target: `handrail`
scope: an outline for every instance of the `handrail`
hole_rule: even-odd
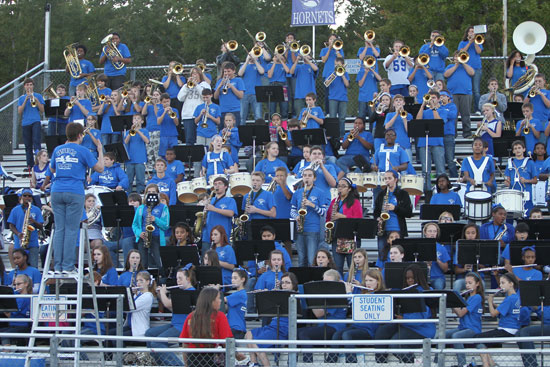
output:
[[[32,73],[37,69],[42,67],[46,63],[42,62],[41,63],[37,65],[23,74],[17,77],[10,82],[1,87],[0,88],[0,93],[10,85],[15,83],[16,82],[20,79]]]

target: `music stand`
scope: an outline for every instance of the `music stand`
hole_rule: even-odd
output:
[[[220,267],[210,266],[198,266],[195,270],[197,280],[200,288],[207,286],[211,284],[218,284],[223,285],[222,276],[222,270]]]
[[[194,162],[202,162],[204,156],[206,151],[206,147],[202,145],[177,145],[173,147],[175,152],[177,160],[188,163],[189,173],[187,177],[193,178],[193,171],[192,167]]]
[[[129,206],[127,196],[125,192],[123,191],[115,191],[111,192],[99,193],[98,195],[102,205],[105,206]]]
[[[277,103],[278,102],[284,102],[285,100],[283,86],[278,85],[274,86],[255,86],[256,101],[260,103],[267,102],[269,107],[271,102]],[[239,133],[240,135],[240,130]]]
[[[510,254],[510,261],[512,266],[524,265],[522,259],[522,249],[527,246],[535,246],[536,258],[540,261],[546,262],[550,257],[550,240],[532,240],[528,241],[512,241],[509,246]],[[538,263],[540,266],[541,264],[539,261]],[[542,265],[546,265],[544,262]]]
[[[467,307],[466,301],[464,299],[458,292],[451,290],[426,290],[422,292],[425,294],[446,294],[447,298],[446,303],[446,308],[458,308]],[[438,308],[439,304],[439,298],[426,298],[426,304],[431,308]]]
[[[196,213],[203,212],[204,206],[190,205],[173,205],[169,207],[170,221],[170,227],[174,227],[177,223],[182,222],[186,223],[193,229],[194,224],[196,219]]]
[[[113,132],[122,132],[126,130],[130,130],[133,125],[133,115],[114,115],[110,117],[111,124]]]
[[[420,206],[420,219],[429,220],[438,220],[440,215],[445,211],[450,212],[453,216],[454,220],[456,221],[460,220],[461,205],[428,204],[424,204]]]
[[[184,290],[175,288],[177,289],[170,289],[172,305],[172,310],[173,314],[189,314],[195,309],[196,303],[199,293],[199,291],[195,290]]]
[[[335,221],[334,238],[352,238],[356,240],[366,238],[375,238],[375,234],[377,227],[377,222],[375,219],[365,218],[343,218]]]
[[[328,267],[293,267],[291,272],[295,274],[298,280],[298,284],[303,284],[314,281],[320,281],[323,279],[323,275],[326,271],[331,269]]]
[[[326,137],[334,138],[339,140],[341,136],[339,124],[339,119],[334,117],[324,118],[323,128],[325,131]]]
[[[52,135],[50,136],[46,136],[45,139],[47,150],[49,155],[51,156],[54,150],[57,146],[65,144],[67,140],[66,135]]]
[[[523,102],[507,102],[507,108],[503,113],[504,118],[508,120],[509,119],[513,120],[511,121],[519,120],[524,118],[522,110]]]
[[[421,107],[421,104],[416,103],[415,104],[414,99],[412,103],[406,103],[406,105],[404,107],[405,111],[406,111],[411,114],[411,115],[416,117]],[[409,97],[404,97],[407,98]],[[415,98],[413,97],[412,97],[411,98]]]
[[[465,225],[464,223],[439,223],[440,231],[440,237],[439,239],[440,243],[449,244],[454,245],[456,240],[461,237],[463,229]]]
[[[242,125],[238,126],[239,139],[242,143],[243,146],[252,146],[253,166],[254,168],[256,165],[256,145],[264,145],[271,141],[270,133],[269,132],[269,128],[267,124],[263,125],[254,124],[252,125]]]
[[[271,226],[275,230],[276,234],[276,240],[282,242],[286,241],[291,239],[291,223],[289,219],[255,219],[251,221],[252,240],[261,240],[261,235],[260,231],[263,227],[267,226]]]
[[[120,163],[124,163],[129,160],[129,155],[125,145],[121,142],[117,142],[119,143],[108,144],[104,146],[106,152],[113,152],[115,155],[115,161]]]
[[[10,286],[0,286],[0,307],[0,312],[17,312],[19,309],[18,304],[17,306],[16,298],[5,298],[1,297],[3,295],[13,295],[14,291],[12,287]]]
[[[426,279],[428,279],[428,268],[427,264],[422,262],[418,263],[402,262],[387,262],[384,266],[384,278],[387,289],[401,289],[403,286],[404,273],[407,268],[412,265],[419,266],[425,275]]]
[[[171,278],[173,272],[176,268],[179,269],[190,263],[198,267],[200,258],[199,251],[197,246],[161,246],[160,249],[160,253],[162,264],[164,268],[171,269],[167,278]]]
[[[425,305],[426,303],[424,298],[405,298],[393,297],[394,308],[396,309],[396,314],[414,313],[425,312]],[[401,294],[420,293],[415,287],[410,289],[402,290],[388,290],[384,291],[376,292],[376,294]],[[398,324],[399,326],[402,324]]]
[[[255,241],[250,240],[246,241],[235,241],[234,244],[235,253],[237,261],[237,264],[241,265],[246,261],[254,260],[257,266],[258,261],[264,261],[268,259],[271,251],[275,250],[275,246],[274,241]]]
[[[479,270],[479,264],[497,265],[499,261],[499,241],[495,240],[459,240],[457,246],[457,260],[459,264],[472,264],[476,266],[475,271]]]
[[[103,205],[101,208],[101,214],[104,227],[117,227],[117,240],[116,253],[118,254],[120,246],[120,227],[132,227],[133,220],[135,216],[135,207],[127,205]]]
[[[315,129],[311,129],[297,130],[288,131],[291,133],[293,145],[297,146],[310,145],[318,145],[323,146],[327,144],[327,140],[325,134],[325,130],[320,128]]]
[[[526,223],[529,227],[529,238],[539,240],[539,236],[543,239],[550,239],[550,219],[518,219],[517,222],[518,224],[522,222]]]
[[[55,117],[57,122],[58,117],[60,116],[65,119],[64,115],[69,99],[60,98],[51,99],[45,100],[44,107],[44,113],[46,118]]]
[[[512,142],[519,140],[525,142],[525,136],[513,136],[511,137],[503,137],[493,140],[494,157],[512,157]]]
[[[534,307],[539,306],[541,310],[540,322],[541,332],[540,336],[544,336],[544,307],[550,305],[550,283],[546,280],[539,281],[519,281],[519,289],[521,305],[523,306]],[[544,354],[541,352],[541,365],[544,366]],[[541,340],[541,351],[543,348],[543,343]]]
[[[428,167],[427,162],[428,162],[429,146],[429,138],[444,137],[444,121],[441,119],[414,119],[408,123],[408,133],[409,137],[421,138],[424,137],[426,138],[425,167],[426,171],[422,173],[424,173],[425,182],[429,182],[429,171],[431,171],[431,167]]]
[[[403,239],[398,239],[394,240],[393,245],[400,245],[404,248],[405,252],[404,262],[433,261],[437,261],[436,246],[436,239],[428,238],[407,238]]]
[[[385,120],[384,116],[378,116],[376,122],[376,127],[374,131],[373,137],[376,138],[381,139],[385,139],[385,130],[386,130],[384,122],[385,122]]]

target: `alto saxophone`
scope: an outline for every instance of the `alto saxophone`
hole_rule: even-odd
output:
[[[194,228],[194,235],[197,240],[197,243],[200,243],[200,238],[202,235],[202,233],[207,213],[206,209],[206,205],[202,212],[199,212],[195,213],[196,218]],[[215,194],[215,191],[212,191],[209,198],[209,203]]]
[[[384,234],[385,230],[385,225],[386,221],[390,218],[390,216],[389,212],[385,211],[384,210],[384,206],[388,204],[389,196],[389,190],[387,187],[386,192],[386,193],[383,200],[382,207],[382,211],[380,217],[382,220],[378,222],[378,227],[377,236],[381,238]]]
[[[305,206],[305,204],[307,188],[308,187],[304,186],[300,209],[298,211],[298,217],[296,218],[297,226],[297,232],[299,233],[303,233],[304,231],[305,217],[307,214],[307,210]]]
[[[245,205],[245,213],[238,217],[236,223],[237,226],[234,237],[234,240],[240,241],[241,239],[245,237],[245,223],[249,221],[250,216],[246,213],[246,209],[251,203],[251,198],[253,191],[250,191],[246,200]]]
[[[149,219],[151,215],[152,211],[152,206],[147,206],[147,215],[145,231],[146,229],[146,237],[144,241],[144,248],[150,248],[152,241],[153,232],[155,231],[155,226],[153,225],[151,220]]]
[[[23,236],[20,247],[24,249],[27,249],[30,241],[31,233],[36,229],[31,225],[29,223],[30,220],[31,204],[29,203],[27,208],[25,214],[24,220],[22,228],[23,232],[22,231]]]
[[[507,232],[507,227],[505,226],[503,230],[497,234],[497,236],[493,239],[498,241],[502,240],[502,239]]]
[[[333,243],[334,237],[334,225],[335,227],[334,218],[336,213],[337,213],[339,205],[340,200],[340,196],[339,195],[336,201],[335,201],[333,206],[332,208],[331,217],[330,221],[326,222],[325,225],[325,242],[329,244]]]

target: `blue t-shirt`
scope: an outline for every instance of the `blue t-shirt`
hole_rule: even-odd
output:
[[[527,72],[527,66],[522,67],[520,66],[514,66],[513,69],[513,74],[510,83],[511,87],[512,86]]]
[[[305,196],[308,200],[315,204],[315,208],[307,207],[307,212],[304,223],[304,232],[318,232],[320,227],[321,216],[324,216],[330,200],[330,194],[325,192],[316,186],[315,186],[307,192]],[[300,188],[292,195],[291,204],[292,211],[300,209],[302,200],[304,188]]]
[[[130,136],[129,142],[126,146],[128,151],[129,159],[127,163],[147,163],[147,146],[139,134],[134,135],[136,136]],[[149,132],[146,128],[142,128],[138,130],[140,130],[146,138],[149,138]],[[129,130],[124,137],[125,139],[129,134]]]
[[[160,137],[178,137],[178,132],[176,126],[173,119],[169,115],[169,111],[164,117],[160,126]],[[164,108],[162,105],[158,110],[157,117],[161,117],[164,112]],[[177,118],[179,119],[179,115],[178,111],[174,108],[170,107],[171,110],[176,113]]]
[[[463,65],[459,64],[454,72],[447,79],[447,88],[451,94],[457,94],[472,95],[472,84],[471,80],[472,78],[466,71]],[[448,65],[445,71],[450,69],[455,65]]]
[[[286,249],[280,242],[276,241],[274,241],[275,249],[281,251],[283,255],[283,259],[285,268],[288,271],[292,266],[292,262],[291,258]],[[249,276],[252,277],[257,275],[257,268],[256,261],[254,260],[250,260],[247,264],[247,268],[249,272]]]
[[[324,114],[320,106],[316,106],[311,108],[310,112],[310,116],[314,116],[318,118],[323,119],[325,118]],[[318,124],[319,123],[310,117],[307,121],[307,125],[306,125],[305,129],[316,129],[322,127]],[[307,108],[303,108],[300,113],[297,120],[301,121],[303,116],[307,113]]]
[[[180,87],[175,79],[171,78],[169,84],[168,88],[165,88],[165,92],[168,93],[171,99],[177,98],[178,92],[180,91],[181,87]],[[161,82],[163,83],[167,81],[168,76],[166,75],[162,77]],[[186,82],[186,78],[182,76],[180,77],[184,85]]]
[[[415,74],[413,78],[410,82],[410,84],[416,85],[418,90],[418,97],[417,95],[418,100],[421,100],[429,91],[430,90],[427,85],[428,80],[427,72],[422,68],[418,68],[420,69],[417,69]],[[415,68],[411,68],[408,74],[408,78],[414,72]]]
[[[340,77],[338,75],[330,85],[328,89],[329,91],[329,100],[343,101],[347,102],[348,98],[347,93],[348,93],[347,88],[343,82],[343,78],[347,79],[349,83],[350,78],[348,73],[346,72],[344,76]]]
[[[309,93],[316,93],[315,80],[317,76],[317,72],[312,69],[310,65],[306,64],[297,64],[295,69],[294,74],[296,78],[296,87],[294,95],[294,99],[305,99],[305,96]]]
[[[261,275],[260,276],[257,281],[254,288],[256,290],[265,290],[263,289],[272,290],[276,287],[275,286],[276,278],[275,277],[276,273],[270,269],[269,269]],[[281,280],[283,273],[282,271],[278,271],[277,274],[277,280]]]
[[[209,138],[217,134],[218,130],[218,126],[211,118],[207,118],[206,122],[208,126],[207,128],[202,127],[204,115],[199,121],[197,127],[197,135],[202,137]],[[220,106],[214,103],[210,103],[208,107],[210,115],[216,118],[220,118],[221,114]],[[205,105],[204,103],[197,106],[193,114],[193,118],[199,117],[203,109],[205,109]]]
[[[369,72],[365,78],[363,85],[359,88],[358,101],[361,102],[368,102],[374,99],[374,93],[378,91],[378,86],[377,81],[373,73]],[[361,67],[356,77],[356,81],[358,82],[363,79],[364,74],[366,73],[366,69],[363,67]],[[378,69],[378,66],[375,67]]]
[[[245,316],[247,309],[247,294],[245,289],[243,289],[226,296],[227,310],[227,316],[230,328],[233,330],[237,330],[241,331],[246,332],[246,325]]]
[[[436,249],[437,259],[442,262],[445,263],[451,260],[451,259],[447,250],[444,246],[438,243],[436,243]],[[430,278],[433,279],[439,278],[443,278],[446,276],[445,275],[437,262],[433,261],[432,264],[430,272]]]
[[[111,89],[106,87],[102,89],[98,88],[98,94],[99,96],[103,95],[106,96],[110,96],[112,94],[112,90]]]
[[[210,242],[210,234],[212,229],[217,225],[223,226],[227,234],[231,233],[232,223],[232,217],[227,217],[220,214],[212,211],[208,211],[206,216],[204,230],[203,228],[202,238],[203,242]],[[236,216],[238,212],[236,203],[234,199],[225,196],[219,199],[214,197],[209,201],[213,206],[219,209],[229,210],[233,211],[234,215],[232,216]]]
[[[32,124],[41,120],[41,114],[38,107],[32,107],[31,102],[32,98],[29,97],[25,105],[22,115],[22,126],[27,126]],[[34,99],[44,105],[44,100],[42,96],[37,93],[33,93]],[[21,95],[18,100],[18,106],[22,106],[25,100],[26,95]]]
[[[81,120],[84,124],[87,117],[81,110],[79,106],[75,104],[71,110],[69,117],[69,122],[72,122],[80,120]],[[86,98],[87,99],[79,99],[79,101],[83,108],[85,108],[88,112],[88,113],[92,112],[92,105],[90,100]]]
[[[469,61],[466,63],[471,67],[476,70],[480,70],[482,67],[480,54],[477,53],[475,47],[475,42],[472,42],[468,49],[466,51],[468,52],[469,56]],[[457,50],[459,50],[463,48],[467,45],[469,41],[461,41],[458,46]],[[481,44],[482,45],[478,45],[482,52],[483,50],[483,45]]]
[[[146,118],[146,127],[149,132],[158,131],[162,128],[158,125],[157,120],[157,116],[154,109],[156,107],[151,104],[147,104],[146,109],[147,113]],[[158,111],[163,106],[160,104],[156,104]]]
[[[454,191],[450,191],[447,193],[443,193],[439,192],[433,195],[430,201],[430,204],[445,205],[458,205],[462,206],[462,203],[459,195]]]
[[[228,88],[228,94],[223,94],[220,89],[219,98],[219,103],[222,113],[231,112],[240,112],[241,105],[240,100],[233,92],[231,88]],[[240,77],[236,77],[231,79],[229,83],[235,86],[238,91],[245,91],[245,86],[243,81]],[[224,79],[219,79],[216,83],[215,89],[217,89],[219,85]]]
[[[185,179],[185,168],[182,162],[176,159],[170,163],[167,162],[167,169],[165,172],[166,176],[170,177],[171,178],[175,181],[176,180],[178,175],[183,174],[183,179]]]
[[[443,137],[429,137],[428,142],[429,146],[444,146],[444,141]],[[437,109],[437,112],[444,123],[447,119],[447,110],[442,107]],[[430,109],[428,110],[424,110],[422,115],[423,119],[434,119],[434,112]],[[426,147],[426,138],[418,138],[418,147]]]
[[[226,246],[217,247],[215,249],[218,255],[220,261],[227,262],[227,263],[236,265],[237,261],[236,258],[235,253],[231,245],[224,245]],[[232,270],[227,270],[229,269],[222,268],[222,276],[224,285],[231,284],[231,280]]]
[[[345,155],[351,156],[360,155],[364,156],[368,160],[370,156],[370,151],[364,147],[362,143],[356,138],[351,142],[350,142],[346,151]],[[374,144],[374,140],[372,134],[367,131],[363,131],[358,134],[360,135],[363,139],[372,144]],[[346,141],[350,133],[346,133],[343,140]]]
[[[107,285],[114,286],[118,285],[118,274],[116,270],[116,268],[112,267],[101,277],[101,282]]]
[[[324,47],[321,51],[319,55],[321,58],[326,55],[329,54],[329,55],[325,63],[322,74],[323,80],[327,78],[333,71],[334,73],[335,66],[336,52],[337,51],[332,48]],[[337,52],[339,52],[342,58],[344,58],[344,51],[345,50],[341,49]]]
[[[13,278],[15,274],[20,275],[24,274],[30,277],[33,283],[33,289],[35,284],[40,284],[42,277],[42,275],[40,271],[36,268],[31,266],[27,266],[24,270],[19,270],[21,269],[15,270],[15,269],[9,272],[4,278],[4,285],[11,286],[13,282]]]
[[[97,147],[94,143],[91,138],[88,134],[86,134],[83,139],[81,145],[82,146],[88,149],[93,153],[94,153],[94,156],[97,156]],[[101,136],[100,130],[96,129],[91,129],[90,131],[91,135],[93,135],[95,139],[100,140],[100,136]]]
[[[439,46],[434,45],[430,47],[430,43],[423,45],[420,49],[419,54],[424,53],[428,54],[430,57],[429,68],[435,72],[443,72],[445,68],[445,61],[449,54],[447,47],[445,45]]]
[[[447,104],[442,106],[447,112],[447,119],[444,124],[444,135],[455,135],[455,125],[458,112],[457,113],[457,108],[455,104],[451,102]]]
[[[66,192],[84,195],[84,185],[87,168],[97,165],[97,160],[88,149],[75,143],[67,143],[55,148],[52,157],[50,164],[50,169],[55,170],[56,177],[52,185],[51,192]]]
[[[534,268],[530,268],[526,269],[522,268],[513,268],[513,272],[519,280],[528,281],[543,280],[542,277],[542,273]]]
[[[219,174],[223,174],[225,169],[227,169],[234,164],[233,160],[229,154],[223,151],[219,153],[209,152],[203,157],[202,163],[202,167],[207,168],[206,175],[207,181],[211,174],[212,175]]]
[[[527,155],[527,151],[533,153],[535,144],[540,140],[534,136],[533,129],[543,133],[545,128],[541,122],[537,119],[533,119],[529,121],[530,128],[529,126],[529,133],[527,134],[524,133],[524,128],[519,129],[523,120],[518,121],[516,124],[516,133],[520,131],[520,136],[523,136],[525,138],[526,152],[525,154]]]
[[[242,209],[245,210],[247,200],[249,196],[251,197],[250,201],[250,205],[254,206],[259,209],[268,211],[274,206],[273,193],[260,189],[260,191],[256,192],[251,191],[243,196]],[[268,219],[271,218],[258,213],[251,213],[250,216],[250,220],[259,219]]]
[[[500,233],[504,230],[504,227],[506,227],[506,233],[502,236],[502,240],[507,246],[515,237],[515,231],[514,227],[510,224],[506,223],[503,225],[495,225],[494,222],[489,222],[481,225],[480,230],[480,239],[488,239],[492,240]],[[501,245],[498,248],[498,261],[496,258],[495,260],[500,262],[501,252]],[[502,255],[504,258],[504,251]],[[488,265],[494,265],[493,263]]]
[[[396,143],[400,145],[404,149],[410,149],[411,145],[410,142],[410,138],[406,129],[405,128],[403,119],[399,114],[396,118],[392,126],[391,127],[395,130],[396,136]],[[397,112],[391,112],[386,114],[384,125],[386,126],[396,113]],[[412,120],[412,115],[408,113],[407,118],[408,121]],[[379,139],[384,143],[386,139]],[[374,132],[374,126],[373,129]]]
[[[23,208],[20,204],[11,210],[7,223],[12,224],[15,226],[18,232],[23,232],[23,225],[27,208]],[[42,223],[44,222],[42,214],[40,208],[33,205],[31,205],[30,215],[29,216],[37,222]],[[29,248],[39,247],[38,240],[38,230],[30,231],[30,236],[28,245],[28,249]],[[17,249],[21,247],[19,236],[13,235],[14,245],[14,249]]]
[[[159,178],[158,175],[153,176],[153,178],[146,184],[148,185],[152,183],[157,184],[159,188],[159,192],[167,194],[169,197],[169,205],[175,205],[177,196],[177,188],[174,180],[165,174],[164,178]]]
[[[10,318],[14,319],[23,318],[30,318],[30,304],[31,298],[16,298],[16,301],[18,310],[10,312]],[[19,326],[24,327],[30,327],[31,323],[29,322],[21,322],[13,321],[8,323],[10,327],[15,327]],[[18,293],[13,292],[16,294]]]
[[[427,338],[434,338],[436,330],[435,324],[431,323],[423,323],[406,323],[401,326],[408,329],[409,329]],[[403,313],[403,319],[427,319],[431,318],[431,312],[428,306],[425,306],[425,312],[407,313]],[[421,292],[423,291],[422,287],[418,285],[417,289]]]
[[[477,333],[481,333],[481,320],[483,313],[483,307],[481,295],[475,294],[468,298],[466,307],[468,312],[464,316],[460,317],[458,329],[461,330],[469,329]]]
[[[242,77],[245,87],[245,95],[255,95],[255,86],[262,86],[261,79],[262,74],[258,71],[258,67],[253,63],[247,63],[245,69],[244,73]]]
[[[314,182],[315,187],[320,189],[320,190],[328,192],[330,189],[330,187],[320,166],[315,170],[316,174],[316,178]],[[297,165],[294,171],[296,174],[296,178],[301,178],[303,170],[311,165],[311,162],[304,162],[303,168]],[[333,165],[325,164],[325,167],[330,174],[336,181],[337,175]],[[299,169],[297,170],[297,166]]]
[[[268,72],[274,67],[272,75],[269,79],[270,84],[271,83],[281,83],[285,84],[287,83],[286,78],[286,72],[283,67],[282,64],[278,63],[271,62],[267,64],[266,68]]]
[[[95,68],[93,64],[89,60],[83,59],[78,59],[82,73],[80,74],[90,74],[95,72]],[[87,82],[87,80],[85,77],[76,79],[71,76],[70,84],[68,85],[72,86],[76,86]]]
[[[107,104],[104,108],[102,114],[99,114],[102,116],[101,125],[101,134],[121,134],[118,132],[113,132],[113,131],[110,118],[112,116],[116,116],[116,114],[114,108],[111,104]]]
[[[385,172],[389,170],[402,164],[409,162],[409,157],[405,150],[398,144],[396,144],[392,147],[386,147],[385,144],[381,144],[378,150],[374,152],[373,159],[374,162],[378,167],[379,172]]]
[[[239,148],[242,147],[242,142],[240,141],[238,129],[237,127],[233,127],[231,130],[231,134],[229,138],[228,142],[231,148],[231,157],[235,163],[239,161],[238,155],[239,153]]]
[[[276,219],[290,219],[290,199],[287,199],[284,193],[282,188],[278,185],[273,194],[274,204],[276,208]],[[288,190],[288,185],[287,188]]]
[[[288,173],[289,172],[288,168],[284,162],[277,158],[271,162],[267,159],[263,159],[256,164],[254,171],[262,171],[265,175],[265,183],[271,183],[276,174],[276,168],[280,167],[284,167]]]
[[[117,76],[126,74],[126,64],[119,70],[114,67],[111,61],[107,58],[104,65],[104,72],[106,76]],[[120,43],[116,46],[123,58],[130,58],[131,56],[130,52],[127,46],[122,43]],[[100,58],[105,55],[102,48],[102,52]]]
[[[504,301],[496,308],[499,312],[499,322],[498,324],[500,328],[519,329],[520,327],[519,321],[520,311],[521,306],[519,297],[517,293],[505,297]]]

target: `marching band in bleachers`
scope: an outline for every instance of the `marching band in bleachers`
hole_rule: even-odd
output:
[[[514,118],[505,113],[508,102],[494,78],[489,80],[487,94],[480,95],[482,36],[469,27],[453,53],[440,32],[435,30],[413,59],[410,47],[397,39],[382,64],[389,78],[379,76],[377,58],[382,56],[373,31],[365,32],[364,46],[356,52],[362,63],[354,82],[346,70],[343,41],[332,34],[320,54],[325,101],[318,99],[315,82],[320,69],[309,46],[297,43],[292,33],[271,52],[258,34],[242,65],[237,61],[237,41],[224,42],[217,64],[219,73],[214,80],[203,60],[191,69],[172,61],[161,80],[125,81],[126,65],[132,61],[130,51],[115,32],[106,39],[100,62],[105,64],[104,74],[95,74],[84,45],[68,45],[67,71],[72,75],[69,90],[61,84],[42,95],[35,92],[33,79],[24,80],[25,94],[18,100],[31,185],[17,192],[17,204],[4,208],[4,221],[13,243],[9,251],[10,273],[1,262],[3,284],[25,295],[42,286],[39,257],[48,245],[53,248],[54,267],[41,271],[61,276],[74,274],[80,223],[86,220],[93,253],[91,272],[99,274],[98,285],[132,287],[137,308],[127,315],[123,335],[158,337],[245,338],[253,348],[257,339],[288,339],[288,316],[264,320],[262,327],[250,330],[245,320],[262,314],[255,301],[260,293],[273,290],[304,292],[300,268],[327,268],[316,281],[344,282],[348,293],[357,294],[406,289],[421,293],[430,289],[464,291],[465,306],[451,309],[458,319],[458,327],[446,331],[449,338],[537,335],[540,329],[530,326],[533,310],[524,306],[520,317],[519,281],[547,279],[547,265],[537,254],[545,233],[533,237],[537,219],[546,223],[541,207],[546,206],[550,165],[545,143],[550,133],[550,102],[544,74],[528,74],[520,52],[512,51],[506,75],[515,94],[523,96],[522,116]],[[317,324],[299,329],[298,338],[305,340],[423,339],[435,337],[435,325],[421,322],[403,324]],[[430,261],[418,261],[405,244],[411,237],[411,216],[422,206],[440,208],[436,217],[423,223],[421,239],[434,244]],[[102,193],[124,193],[124,205],[135,208],[131,224],[118,229],[104,220]],[[499,255],[489,264],[459,262],[461,241],[496,241]],[[40,150],[40,121],[45,105],[59,99],[67,101],[63,115],[49,120],[48,135],[63,135],[65,140],[50,151]],[[337,235],[338,224],[371,218],[372,233],[361,238],[377,238],[377,258],[369,257],[356,228],[353,235]],[[264,156],[258,160],[253,147],[244,145],[239,134],[252,114],[256,126],[269,127],[269,140],[260,144]],[[180,262],[174,269],[163,266],[165,248],[191,248],[190,264]],[[180,312],[171,294],[175,289],[200,292],[191,313]],[[284,101],[264,105],[256,100],[257,86],[283,87]],[[411,130],[423,120],[442,122],[443,135],[411,138]],[[460,162],[455,159],[455,140],[460,116],[463,138],[473,138],[471,154]],[[359,109],[352,128],[346,133],[348,90],[358,84]],[[268,256],[243,260],[241,246],[273,242]],[[389,263],[400,263],[412,257],[416,259],[401,270],[398,288],[388,286]],[[309,317],[345,320],[347,308],[313,309]],[[171,321],[153,327],[150,313],[157,307],[172,312]],[[152,353],[154,360],[161,365],[183,365],[184,361],[174,354]],[[433,308],[425,303],[421,312],[405,312],[395,317],[421,320],[430,318]],[[485,300],[491,317],[499,317],[498,329],[482,332]],[[325,136],[323,143],[303,144],[300,132],[309,129]],[[457,223],[453,207],[464,217],[459,233],[448,238],[447,223]],[[30,323],[10,322],[1,332],[30,331]],[[267,353],[251,353],[251,365],[270,365]],[[198,366],[205,363],[199,352],[185,355],[185,365]],[[497,148],[499,138],[512,137],[508,153],[504,157]],[[196,159],[180,147],[203,146],[203,159]],[[219,283],[204,282],[205,267],[216,269]],[[20,299],[15,317],[29,315],[28,299]],[[477,127],[470,124],[471,110],[478,110],[484,117]],[[415,358],[407,353],[394,353],[401,363],[413,363]],[[482,353],[483,366],[495,366],[489,354]],[[468,365],[464,353],[457,353],[458,366]],[[132,116],[120,131],[118,116]],[[525,366],[536,366],[531,354],[523,357]],[[170,346],[153,340],[147,344],[153,349]],[[337,363],[338,354],[326,354],[326,363]],[[356,363],[356,354],[346,354],[346,363]],[[387,354],[376,354],[377,363],[387,362]],[[312,362],[312,354],[303,354],[303,362]],[[269,123],[261,117],[264,109],[269,111]],[[251,166],[250,172],[239,171],[242,164]],[[42,202],[42,193],[49,193],[49,202]],[[181,210],[192,208],[192,215],[183,215]],[[484,287],[499,288],[497,296]],[[517,241],[525,243],[517,253]],[[249,363],[240,355],[238,363]],[[420,173],[413,167],[420,161]]]

